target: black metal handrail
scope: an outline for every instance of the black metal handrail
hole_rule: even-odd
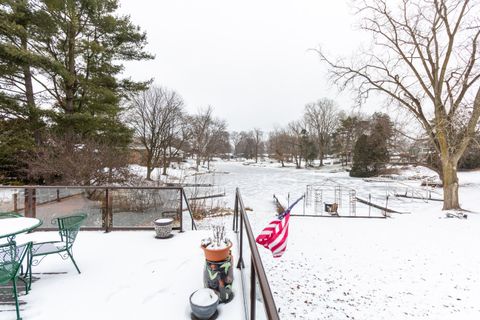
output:
[[[269,320],[278,320],[279,318],[278,312],[275,303],[268,281],[255,240],[252,230],[239,189],[236,189],[233,223],[233,229],[237,236],[239,244],[239,260],[237,266],[237,268],[241,269],[242,283],[244,294],[244,300],[246,303],[245,291],[246,286],[244,280],[244,274],[243,270],[245,269],[244,258],[243,241],[244,231],[247,237],[249,248],[251,253],[250,288],[250,305],[246,304],[245,306],[246,316],[251,320],[256,319],[256,305],[255,303],[257,295],[256,288],[257,277],[260,288],[260,292],[264,302],[265,312]]]
[[[148,230],[154,227],[127,227],[113,226],[113,216],[111,191],[118,190],[143,190],[174,191],[178,191],[179,195],[178,214],[180,226],[172,228],[183,232],[183,206],[184,200],[192,222],[192,231],[197,229],[184,189],[177,186],[116,186],[89,186],[71,185],[67,186],[57,185],[52,186],[40,185],[14,185],[10,186],[0,186],[0,189],[24,189],[23,209],[17,206],[17,202],[22,200],[15,195],[12,211],[18,212],[23,210],[25,217],[36,217],[36,206],[42,204],[58,201],[59,202],[63,199],[59,194],[59,190],[64,189],[100,190],[104,191],[104,205],[102,208],[102,227],[86,227],[81,229],[96,230],[104,230],[108,232],[112,230]],[[36,189],[49,189],[56,190],[56,199],[46,202],[37,203]]]

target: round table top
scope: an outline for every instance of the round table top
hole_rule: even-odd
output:
[[[18,217],[14,217],[10,218],[6,218],[0,219],[0,238],[2,238],[17,235],[15,234],[24,233],[30,231],[38,227],[42,224],[41,220],[36,218]]]

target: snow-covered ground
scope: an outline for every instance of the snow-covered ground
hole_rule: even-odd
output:
[[[394,214],[388,219],[336,219],[291,217],[287,252],[280,258],[275,260],[267,250],[260,248],[263,260],[280,314],[283,319],[480,319],[480,313],[480,216],[478,212],[477,199],[480,194],[480,171],[460,173],[460,200],[464,208],[473,211],[468,214],[468,219],[447,219],[441,209],[442,203],[391,197],[388,205],[411,214]],[[277,164],[245,165],[234,162],[216,162],[217,171],[229,173],[216,176],[216,182],[226,186],[226,191],[231,191],[229,203],[233,203],[233,190],[237,185],[242,193],[245,205],[253,209],[250,218],[256,235],[274,217],[272,194],[278,194],[295,198],[304,193],[306,184],[315,184],[330,179],[356,189],[359,195],[385,196],[387,184],[366,182],[362,179],[350,178],[346,172],[335,172],[328,166],[321,170],[299,170],[292,168],[279,168]],[[407,176],[427,177],[435,174],[424,168],[412,168],[401,174]],[[420,180],[405,180],[401,182],[413,188],[419,188]],[[299,204],[292,213],[301,213],[303,207]]]
[[[245,205],[254,210],[248,214],[256,235],[275,215],[272,194],[294,199],[302,195],[309,184],[321,184],[327,180],[356,189],[358,196],[381,200],[390,194],[389,207],[411,214],[393,214],[389,219],[354,219],[310,217],[291,217],[287,252],[280,258],[275,260],[265,248],[259,248],[281,319],[433,319],[437,320],[480,319],[480,231],[480,218],[477,199],[480,194],[480,171],[460,173],[460,200],[464,208],[469,210],[467,219],[446,219],[440,202],[395,198],[392,193],[419,188],[420,180],[405,179],[434,176],[432,172],[424,168],[411,168],[401,173],[401,178],[393,182],[374,181],[352,178],[338,166],[327,166],[321,169],[280,168],[278,164],[265,162],[260,164],[218,161],[213,164],[214,173],[202,175],[202,183],[212,183],[227,190],[226,203],[233,207],[234,192],[236,187],[240,188]],[[80,232],[74,251],[83,274],[77,275],[69,261],[63,262],[57,257],[49,257],[35,269],[41,272],[69,271],[67,274],[43,275],[33,286],[31,293],[23,298],[27,303],[22,313],[24,319],[61,319],[67,316],[74,319],[98,318],[109,319],[184,319],[189,317],[188,295],[202,285],[203,254],[198,246],[205,231],[195,232],[186,231],[167,241],[156,241],[150,232]],[[236,291],[236,298],[229,304],[221,306],[220,319],[235,319],[242,316],[240,293]],[[194,183],[197,176],[174,169],[175,180]],[[220,220],[230,224],[232,216],[206,219],[198,223],[203,227]],[[234,290],[240,289],[239,277],[235,274]],[[292,213],[302,213],[304,207],[299,203]],[[0,319],[11,319],[11,314],[0,312]],[[176,241],[174,246],[166,244],[171,240]],[[441,190],[434,194],[441,197]],[[53,233],[41,233],[42,237]]]
[[[203,288],[204,254],[200,247],[201,239],[211,236],[209,231],[192,231],[181,233],[174,233],[174,238],[162,240],[154,239],[154,231],[120,231],[107,233],[92,231],[83,231],[78,234],[74,249],[74,255],[82,273],[78,274],[70,260],[64,261],[57,255],[48,256],[32,271],[41,278],[33,283],[31,292],[19,298],[27,303],[21,307],[21,317],[26,320],[54,320],[67,318],[76,320],[93,319],[111,320],[116,319],[191,319],[189,301],[190,296],[196,289]],[[218,308],[218,319],[229,320],[243,320],[240,279],[239,271],[235,267],[234,274],[233,293],[237,297],[227,304],[220,304]],[[58,232],[37,232],[29,235],[17,236],[18,243],[28,240],[58,240]],[[0,312],[0,320],[10,320],[15,318],[14,306],[0,306],[0,311],[6,309],[12,310]],[[238,256],[235,245],[232,249],[234,258]],[[233,234],[227,233],[229,239],[234,239]]]

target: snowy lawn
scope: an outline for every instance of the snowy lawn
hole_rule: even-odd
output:
[[[84,231],[79,232],[74,248],[74,255],[82,273],[78,275],[70,260],[64,261],[57,255],[47,257],[33,269],[34,273],[40,273],[40,279],[32,284],[32,290],[28,295],[21,297],[27,304],[22,307],[21,316],[26,320],[85,319],[190,319],[190,311],[189,298],[191,293],[203,286],[204,255],[200,247],[201,239],[210,236],[209,231],[189,231],[182,233],[175,233],[172,239],[154,239],[154,230],[150,232],[140,231],[123,232],[119,231],[109,233]],[[235,268],[233,288],[235,297],[229,304],[219,304],[219,319],[243,319],[240,275]],[[38,239],[56,239],[59,234],[51,232],[37,232],[27,237]],[[0,319],[14,319],[14,312],[0,312]],[[42,274],[56,271],[63,274]],[[232,256],[237,257],[235,245]],[[229,239],[234,239],[233,234],[228,234]],[[16,239],[23,241],[26,237]]]
[[[480,220],[478,200],[480,193],[480,171],[460,173],[460,200],[464,208],[471,210],[467,219],[447,219],[441,209],[442,203],[391,197],[389,206],[412,213],[402,215],[394,214],[388,219],[351,219],[291,217],[290,228],[287,250],[283,257],[275,260],[265,248],[259,247],[281,319],[433,319],[437,320],[480,319]],[[306,184],[318,183],[328,178],[356,189],[359,195],[385,196],[385,189],[377,184],[349,177],[346,172],[330,173],[328,167],[322,170],[297,170],[293,168],[279,168],[269,163],[254,167],[232,162],[217,162],[217,171],[230,173],[216,178],[233,195],[234,186],[240,186],[245,205],[254,209],[249,215],[256,235],[274,216],[272,194],[286,195],[289,191],[293,199],[304,193]],[[414,168],[403,174],[423,176],[434,174],[423,168]],[[415,187],[419,187],[420,181],[401,181]],[[301,213],[303,206],[299,204],[292,213]]]

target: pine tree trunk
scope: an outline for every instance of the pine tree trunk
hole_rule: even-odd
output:
[[[33,125],[34,140],[36,145],[40,145],[41,141],[39,123],[38,114],[36,108],[33,86],[31,67],[27,65],[23,67],[23,71],[25,86],[25,91],[27,104],[29,115],[29,120],[31,125]],[[21,37],[21,43],[22,47],[26,52],[28,49],[28,45],[26,37]]]
[[[459,186],[457,174],[457,163],[449,159],[442,160],[442,174],[444,197],[443,206],[443,210],[460,209],[458,193]]]
[[[65,60],[65,67],[67,68],[68,74],[63,76],[63,83],[65,95],[64,109],[67,121],[67,125],[65,129],[65,138],[68,144],[74,145],[75,135],[74,129],[71,122],[73,120],[71,116],[75,113],[75,107],[74,103],[75,95],[76,73],[75,67],[76,49],[76,31],[74,18],[69,22],[69,23],[65,41],[67,45],[66,55]]]

